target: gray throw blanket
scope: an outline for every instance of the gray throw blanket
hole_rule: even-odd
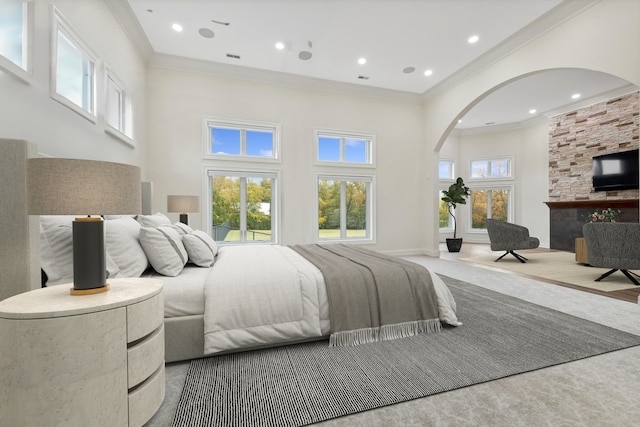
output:
[[[331,327],[330,345],[334,346],[355,345],[410,336],[425,332],[439,331],[441,326],[438,316],[438,304],[430,273],[420,265],[355,246],[340,244],[329,244],[325,245],[295,245],[289,246],[319,268],[324,277],[328,296]]]

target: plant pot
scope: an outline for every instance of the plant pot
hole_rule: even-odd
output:
[[[463,240],[462,238],[446,238],[446,242],[447,246],[449,252],[459,252],[461,248]]]

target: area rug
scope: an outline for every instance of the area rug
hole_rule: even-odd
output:
[[[191,361],[173,423],[175,427],[200,426],[300,426],[401,402],[633,346],[640,345],[640,337],[447,277],[443,277],[456,299],[459,319],[465,323],[460,328],[446,327],[442,332],[354,347],[328,347],[325,341],[210,357]]]
[[[520,253],[528,259],[527,263],[522,263],[510,255],[508,255],[499,261],[494,260],[501,255],[500,251],[495,254],[462,259],[466,261],[476,263],[517,273],[598,290],[606,292],[637,288],[619,270],[599,283],[594,280],[610,269],[591,267],[576,262],[574,253],[561,251],[547,252],[531,252],[521,251]]]

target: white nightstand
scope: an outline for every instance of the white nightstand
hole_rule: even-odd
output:
[[[84,296],[71,296],[69,292],[72,285],[62,285],[31,291],[0,301],[0,424],[10,426],[141,426],[157,411],[164,398],[164,334],[162,281],[155,279],[111,279],[109,292]]]

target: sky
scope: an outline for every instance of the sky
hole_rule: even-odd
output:
[[[367,159],[367,143],[363,140],[320,137],[318,143],[319,150],[318,155],[318,159],[322,161],[343,161],[357,163],[366,163]],[[212,128],[212,153],[218,154],[241,155],[241,131],[238,129]],[[273,152],[273,134],[270,132],[246,130],[246,156],[271,157]],[[341,159],[341,144],[344,144],[344,159]]]

